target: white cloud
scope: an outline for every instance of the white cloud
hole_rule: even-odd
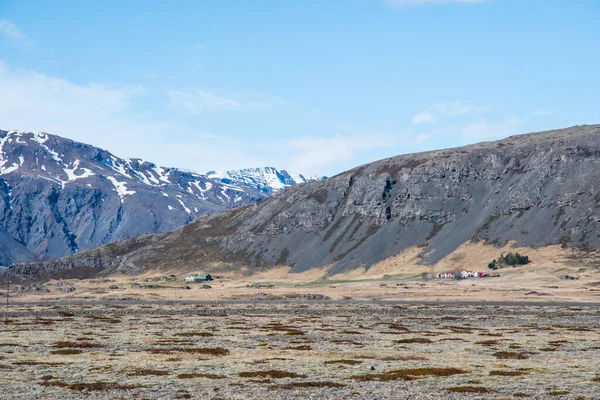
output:
[[[49,76],[33,71],[15,71],[0,63],[0,129],[10,129],[47,132],[102,147],[114,152],[118,155],[133,157],[147,157],[158,154],[153,148],[160,148],[160,141],[169,134],[168,123],[133,111],[136,100],[151,93],[143,86],[110,86],[94,83],[79,85],[64,79]]]
[[[327,174],[331,175],[356,166],[360,164],[391,156],[414,149],[432,137],[430,134],[396,133],[363,132],[355,134],[337,134],[323,137],[309,136],[298,138],[293,138],[268,145],[261,143],[262,147],[269,146],[272,151],[271,162],[289,169],[292,171],[310,175]]]
[[[314,137],[282,140],[277,143],[259,138],[246,138],[240,133],[235,140],[230,136],[216,135],[189,127],[185,118],[172,114],[142,113],[137,110],[138,103],[148,96],[162,96],[142,86],[120,85],[105,85],[96,83],[80,84],[28,70],[13,70],[0,62],[0,129],[10,129],[47,132],[100,147],[108,150],[121,157],[139,157],[162,165],[202,172],[208,171],[270,165],[307,174],[321,174],[339,170],[338,161],[345,161],[351,165],[353,157],[363,151],[390,146],[394,143],[394,137],[381,135]],[[201,96],[204,108],[227,110],[247,110],[263,107],[256,99],[227,98],[207,93]]]
[[[15,25],[8,20],[4,19],[0,19],[0,35],[4,36],[10,40],[14,44],[24,47],[30,47],[32,44],[31,40]]]
[[[81,123],[80,127],[96,125],[109,115],[116,115],[121,112],[128,111],[134,98],[146,94],[147,90],[141,86],[126,86],[110,87],[94,83],[83,85],[78,85],[63,79],[52,77],[33,71],[16,71],[8,68],[0,62],[0,122],[16,127],[35,125],[39,130],[50,129],[54,126],[61,127],[64,120],[75,120]]]
[[[492,0],[386,0],[385,2],[388,6],[393,7],[399,7],[422,6],[429,5],[452,4],[471,4],[482,3],[487,2]]]
[[[426,110],[415,115],[412,120],[413,125],[416,125],[424,123],[432,123],[436,122],[436,118],[430,111]]]
[[[427,109],[416,114],[412,119],[412,124],[417,125],[425,123],[436,123],[439,116],[454,117],[478,113],[485,113],[490,111],[489,107],[483,106],[462,104],[460,101],[453,101],[451,102],[443,102],[437,103]]]
[[[544,110],[536,110],[531,113],[532,116],[544,116],[553,115],[554,113],[555,112]]]
[[[302,173],[315,174],[326,169],[331,166],[339,163],[351,160],[360,152],[387,147],[396,143],[397,137],[391,135],[377,134],[368,134],[366,135],[336,135],[329,137],[305,137],[296,139],[292,139],[276,145],[279,150],[284,152],[279,156],[281,163],[288,165],[291,170]]]
[[[519,127],[521,123],[520,119],[514,116],[506,116],[503,120],[491,123],[488,122],[484,119],[471,123],[466,126],[461,130],[460,134],[464,143],[467,144],[500,139],[513,135],[519,132]]]
[[[282,100],[274,96],[254,93],[238,94],[227,96],[222,95],[203,89],[194,89],[190,90],[168,90],[169,103],[172,108],[184,114],[193,115],[197,115],[207,111],[240,111],[263,110],[277,107],[284,103]]]
[[[416,136],[413,141],[415,144],[419,144],[425,141],[430,139],[433,136],[430,134],[420,134]]]
[[[459,101],[452,102],[445,102],[436,104],[432,107],[438,111],[447,116],[451,117],[476,113],[485,113],[491,110],[487,107],[483,106],[471,105],[467,105],[463,104]]]

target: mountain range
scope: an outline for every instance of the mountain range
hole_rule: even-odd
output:
[[[0,130],[0,265],[8,265],[17,262],[48,260],[89,249],[118,240],[145,234],[169,231],[184,225],[205,214],[259,202],[281,189],[308,181],[304,176],[270,168],[262,168],[206,174],[200,174],[164,167],[136,158],[120,158],[103,149],[50,134]]]
[[[374,264],[412,249],[418,249],[418,261],[424,265],[434,264],[467,242],[483,242],[492,246],[514,245],[534,248],[555,244],[595,252],[600,242],[600,124],[509,137],[503,140],[450,149],[398,156],[360,166],[330,178],[292,187],[260,202],[202,216],[187,225],[169,232],[145,235],[43,263],[30,263],[12,266],[6,274],[17,279],[44,279],[51,276],[80,277],[117,272],[132,273],[149,270],[204,270],[247,267],[252,271],[279,266],[290,266],[293,273],[323,266],[332,274]]]

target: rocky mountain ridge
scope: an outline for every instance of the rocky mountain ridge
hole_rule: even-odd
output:
[[[6,274],[18,279],[43,279],[50,276],[90,276],[115,272],[135,273],[147,270],[186,270],[247,267],[256,270],[282,265],[291,266],[294,273],[317,267],[327,267],[330,274],[371,265],[414,247],[422,249],[419,257],[423,264],[435,263],[468,241],[483,241],[489,244],[503,246],[513,240],[518,246],[537,247],[556,244],[593,252],[600,247],[600,136],[600,124],[509,137],[503,140],[444,150],[398,156],[361,166],[322,181],[316,181],[290,188],[259,203],[208,215],[172,232],[138,237],[45,263],[15,265]]]
[[[250,204],[265,199],[275,188],[268,190],[252,186],[251,182],[230,183],[204,175],[158,166],[154,163],[135,158],[120,158],[105,150],[50,134],[0,130],[0,266],[18,262],[52,259],[119,240],[144,234],[173,230],[204,214]]]
[[[239,170],[225,171],[211,171],[206,174],[208,178],[215,179],[227,184],[253,187],[266,194],[271,195],[283,189],[302,183],[312,181],[325,179],[326,177],[311,176],[305,177],[304,175],[277,169],[272,167],[265,167],[261,168],[248,168]]]

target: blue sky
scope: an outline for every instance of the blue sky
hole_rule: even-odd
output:
[[[0,1],[0,128],[49,132],[106,148],[119,156],[138,157],[198,172],[267,165],[302,173],[332,175],[357,165],[397,154],[455,146],[517,134],[581,124],[600,123],[600,2],[596,0],[450,0],[158,1]]]

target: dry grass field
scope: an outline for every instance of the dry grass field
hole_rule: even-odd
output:
[[[50,307],[30,307],[13,305],[9,313],[0,313],[0,398],[5,399],[409,399],[451,399],[475,398],[600,399],[600,309],[593,307],[570,308],[522,306],[502,307],[478,306],[390,306],[370,305],[260,304],[254,305],[158,305]]]
[[[240,276],[236,273],[220,272],[214,273],[215,281],[187,283],[182,279],[185,275],[178,274],[178,281],[153,281],[166,273],[149,272],[141,276],[115,275],[100,279],[84,280],[73,279],[56,281],[52,280],[43,285],[47,291],[35,291],[30,288],[20,293],[11,290],[12,302],[47,302],[133,300],[221,301],[226,300],[306,300],[324,298],[335,300],[446,301],[466,300],[484,301],[600,302],[600,273],[595,269],[569,268],[560,266],[550,267],[525,266],[500,270],[500,278],[476,278],[461,280],[443,280],[423,281],[421,274],[425,269],[400,271],[393,274],[363,275],[349,274],[324,277],[323,271],[315,270],[302,274],[288,274],[288,268],[279,268],[247,276]],[[578,280],[561,280],[562,275],[579,276]],[[5,296],[4,288],[0,288],[0,296]],[[205,283],[209,285],[211,289],[202,289]],[[73,288],[72,293],[64,290],[69,287]]]

